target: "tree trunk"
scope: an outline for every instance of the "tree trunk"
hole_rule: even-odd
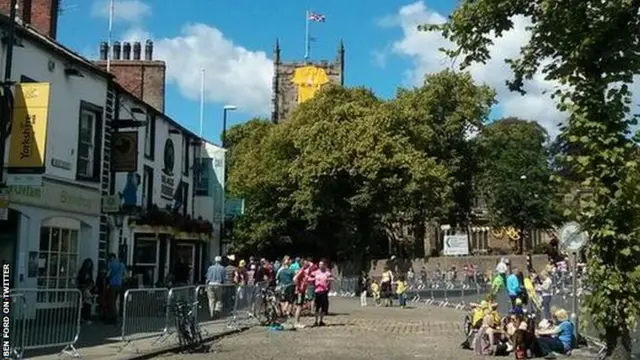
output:
[[[607,355],[604,359],[617,360],[631,360],[631,354],[632,344],[629,330],[625,328],[622,332],[617,328],[608,328],[605,335],[607,346]]]

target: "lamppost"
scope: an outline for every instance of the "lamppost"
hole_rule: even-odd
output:
[[[223,169],[224,173],[223,178],[224,184],[222,214],[222,219],[220,229],[220,255],[222,255],[225,242],[224,243],[225,225],[226,217],[224,204],[226,200],[227,178],[227,160],[225,155],[224,167]],[[227,117],[227,112],[237,110],[237,106],[228,104],[223,107],[223,119],[221,139],[222,146],[226,151],[226,143]]]

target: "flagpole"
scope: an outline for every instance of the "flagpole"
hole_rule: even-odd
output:
[[[310,11],[306,10],[305,22],[305,54],[304,59],[307,60],[309,59],[310,47],[309,23],[309,12]]]
[[[108,31],[107,46],[107,58],[106,69],[108,73],[110,71],[111,57],[111,42],[113,25],[114,11],[114,0],[110,0],[109,9]]]
[[[203,135],[204,111],[204,101],[205,101],[204,97],[205,93],[205,70],[204,67],[201,71],[201,86],[200,113],[200,131],[199,135],[201,139]]]

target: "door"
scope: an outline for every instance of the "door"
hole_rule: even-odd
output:
[[[10,264],[16,264],[16,247],[18,240],[18,226],[20,213],[9,208],[8,220],[4,221],[0,220],[0,227],[3,229],[0,233],[0,261],[9,263]],[[14,278],[10,278],[10,286],[13,287]],[[16,265],[14,272],[14,275],[18,273],[18,269]],[[26,259],[19,259],[22,261],[26,261]]]
[[[176,283],[181,284],[194,284],[194,278],[196,259],[196,251],[195,244],[191,243],[176,243],[175,247],[175,251],[173,271]]]

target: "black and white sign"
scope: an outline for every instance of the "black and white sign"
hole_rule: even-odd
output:
[[[468,236],[465,234],[458,234],[454,235],[444,235],[444,245],[443,254],[446,256],[460,256],[469,255],[469,251]]]
[[[587,242],[589,238],[587,231],[582,231],[581,225],[576,222],[570,222],[563,225],[558,232],[561,245],[567,250],[572,253],[579,252],[582,248]]]

